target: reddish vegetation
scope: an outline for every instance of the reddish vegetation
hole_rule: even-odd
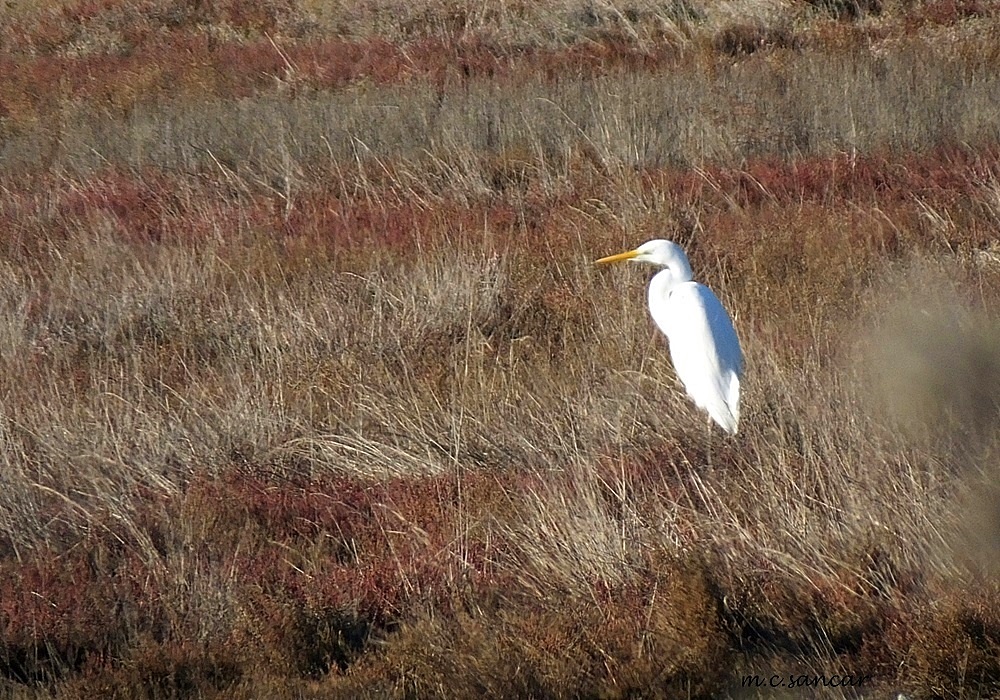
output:
[[[42,209],[51,210],[47,238],[68,235],[76,223],[97,215],[113,217],[115,234],[133,242],[201,243],[213,234],[211,221],[227,218],[228,207],[238,207],[249,228],[274,231],[341,249],[359,246],[410,247],[413,237],[433,232],[448,236],[449,227],[475,233],[477,223],[487,219],[497,231],[511,231],[527,223],[531,237],[547,238],[558,234],[557,227],[583,199],[602,195],[600,181],[584,173],[574,184],[572,194],[529,192],[524,212],[516,212],[507,201],[493,195],[482,196],[470,206],[466,195],[459,201],[435,195],[433,208],[400,194],[392,181],[384,182],[382,193],[366,192],[359,198],[345,198],[339,188],[315,186],[300,192],[289,210],[280,195],[263,190],[253,193],[249,209],[245,202],[227,205],[222,185],[154,170],[130,174],[111,168],[88,177],[85,181],[66,184],[59,176],[30,180],[8,178],[2,184],[4,194],[0,208],[7,240],[31,241],[22,230],[41,215]],[[945,146],[923,154],[816,157],[793,161],[758,160],[737,168],[719,166],[698,170],[648,170],[643,173],[643,187],[667,197],[680,210],[692,208],[722,214],[734,203],[742,209],[779,209],[795,203],[837,204],[846,201],[862,202],[879,207],[909,206],[918,201],[937,207],[960,207],[1000,177],[1000,150],[990,146],[976,148]],[[965,229],[962,240],[982,245],[986,241]],[[31,195],[40,189],[49,191],[46,201]],[[317,181],[333,180],[333,174],[317,175]]]
[[[742,206],[753,206],[768,202],[778,205],[796,201],[831,202],[869,200],[880,205],[929,198],[943,204],[971,194],[979,187],[1000,176],[997,170],[999,151],[990,146],[980,149],[945,145],[923,154],[872,154],[853,157],[846,155],[824,158],[815,157],[790,162],[778,160],[750,162],[742,169],[717,168],[696,174],[685,172],[680,176],[690,184],[662,183],[674,191],[683,190],[690,201],[704,198],[710,188],[719,197],[733,199]]]
[[[531,476],[474,472],[375,483],[347,477],[300,482],[232,469],[214,478],[197,478],[180,495],[137,501],[136,522],[152,536],[151,547],[119,538],[113,521],[91,523],[93,534],[80,541],[58,543],[2,563],[0,621],[4,642],[1,670],[11,680],[31,684],[78,676],[77,686],[94,691],[109,682],[120,658],[147,684],[163,683],[182,692],[206,692],[239,684],[256,664],[311,679],[362,664],[343,680],[343,689],[363,687],[374,678],[391,679],[400,662],[429,672],[435,644],[447,644],[449,635],[472,635],[472,645],[498,645],[496,662],[522,665],[502,680],[514,688],[564,686],[576,694],[594,693],[608,663],[623,689],[686,683],[701,697],[731,688],[739,661],[724,639],[740,640],[741,655],[760,655],[756,668],[795,669],[795,656],[819,635],[847,668],[862,668],[878,677],[893,677],[899,664],[946,687],[961,666],[968,681],[993,682],[1000,643],[1000,615],[985,602],[998,593],[941,591],[932,605],[911,618],[901,618],[896,597],[906,591],[904,577],[919,574],[881,568],[878,549],[871,552],[873,571],[884,577],[859,579],[853,572],[801,581],[770,567],[740,579],[720,578],[710,561],[672,559],[663,551],[642,564],[637,578],[620,588],[596,584],[591,600],[566,599],[557,607],[541,608],[510,570],[506,539],[487,524],[512,506],[503,496],[541,488]],[[216,571],[220,591],[251,613],[204,629],[201,641],[179,637],[178,615],[183,615],[185,580],[177,578],[178,556],[190,573]],[[618,502],[616,479],[624,477],[634,490],[629,499],[649,498],[651,489],[671,489],[656,461],[609,473],[608,507]],[[386,661],[362,656],[377,639],[389,644]],[[466,530],[462,559],[453,558],[452,535]],[[971,636],[977,646],[961,660],[949,657]],[[675,660],[665,677],[658,663],[664,654]],[[468,618],[468,605],[481,609],[478,619]],[[187,523],[180,542],[176,523]],[[425,643],[412,636],[430,634]]]
[[[357,40],[332,39],[283,45],[261,38],[248,42],[218,44],[205,35],[181,36],[144,40],[141,53],[132,51],[119,55],[97,54],[74,57],[47,55],[36,57],[0,56],[0,109],[10,118],[27,121],[38,117],[60,100],[87,100],[119,110],[128,110],[140,103],[199,96],[244,97],[279,84],[293,91],[334,90],[365,81],[380,84],[427,80],[443,89],[452,89],[471,80],[534,80],[540,74],[553,81],[570,69],[577,75],[597,76],[616,68],[651,69],[674,60],[676,52],[668,46],[644,51],[613,37],[561,51],[498,45],[485,38],[422,38],[402,46],[377,38]]]
[[[615,70],[650,71],[668,66],[676,72],[701,59],[694,47],[679,49],[674,35],[657,33],[637,45],[634,31],[623,25],[597,26],[590,35],[563,48],[529,45],[465,28],[470,17],[423,19],[422,29],[412,28],[403,42],[376,36],[330,36],[302,29],[310,24],[287,2],[254,3],[252,9],[239,2],[175,4],[164,9],[157,0],[84,2],[66,4],[31,21],[10,21],[0,36],[0,116],[27,123],[52,113],[59,102],[83,100],[124,112],[139,104],[174,99],[239,98],[278,86],[291,91],[330,90],[354,84],[383,84],[425,79],[447,91],[471,81],[561,80],[564,76],[593,77]],[[801,50],[811,42],[844,42],[859,45],[871,40],[912,33],[927,25],[953,25],[969,18],[993,16],[994,11],[975,0],[939,0],[901,17],[901,22],[867,28],[846,24],[821,28],[819,35],[798,36],[788,28],[739,23],[723,30],[712,42],[712,50],[724,55],[747,55],[764,48]],[[230,37],[222,39],[209,28],[225,26]],[[87,40],[91,32],[102,39]]]
[[[214,654],[228,648],[236,660],[240,635],[254,635],[267,626],[288,639],[272,641],[298,657],[289,660],[307,674],[327,673],[332,663],[345,666],[373,636],[386,632],[415,605],[440,605],[463,586],[488,587],[492,580],[490,560],[501,550],[502,541],[470,541],[464,560],[451,561],[445,553],[456,514],[456,476],[397,480],[378,485],[351,478],[301,484],[265,479],[235,470],[211,479],[196,479],[178,497],[137,502],[136,521],[150,534],[153,551],[138,542],[122,541],[114,532],[113,521],[92,523],[96,534],[82,541],[56,543],[19,560],[5,560],[0,592],[5,672],[21,682],[35,682],[102,665],[100,661],[120,655],[127,640],[147,637],[165,645],[175,623],[178,589],[171,562],[181,556],[196,570],[209,567],[221,577],[219,583],[247,608],[265,616],[221,631]],[[461,481],[469,502],[486,507],[493,499],[476,497],[491,487],[492,476],[470,474]],[[326,617],[328,647],[305,648],[300,626]],[[322,569],[303,570],[303,552],[316,556],[318,547],[324,551]],[[176,519],[189,523],[186,541],[177,542]],[[475,512],[462,514],[473,522],[484,516]]]

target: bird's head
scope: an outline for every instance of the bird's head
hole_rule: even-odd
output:
[[[633,250],[602,258],[596,261],[599,265],[621,261],[644,262],[670,269],[678,280],[690,280],[692,276],[691,268],[686,255],[681,247],[674,242],[662,239],[656,239],[647,242]]]

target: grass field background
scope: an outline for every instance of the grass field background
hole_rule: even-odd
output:
[[[1000,8],[981,0],[761,0],[414,2],[6,1],[0,12],[0,695],[13,698],[801,697],[803,690],[743,687],[743,676],[869,676],[864,686],[810,688],[812,697],[986,698],[1000,695],[1000,315]],[[732,314],[747,358],[740,434],[727,439],[686,398],[645,307],[646,268],[595,269],[591,261],[659,236],[677,240]]]

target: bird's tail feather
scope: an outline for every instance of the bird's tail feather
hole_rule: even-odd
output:
[[[740,381],[738,375],[732,374],[726,402],[732,417],[732,428],[731,433],[736,434],[738,426],[740,414],[739,408],[740,390]]]

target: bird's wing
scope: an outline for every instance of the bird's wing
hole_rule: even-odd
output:
[[[650,300],[650,309],[654,319],[669,340],[671,357],[677,374],[691,398],[725,429],[730,432],[735,432],[739,417],[739,381],[743,365],[743,355],[729,315],[713,292],[701,284],[691,282],[674,286],[665,297]]]

